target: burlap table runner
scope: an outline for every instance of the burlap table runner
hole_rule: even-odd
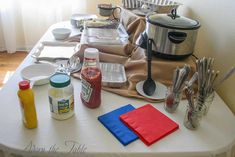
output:
[[[140,33],[142,33],[145,29],[145,18],[137,16],[131,12],[127,10],[123,9],[121,15],[121,21],[126,29],[129,36],[129,43],[125,45],[119,46],[121,45],[102,45],[82,44],[80,50],[76,55],[82,60],[83,58],[83,53],[86,47],[90,47],[97,48],[100,52],[100,61],[102,62],[119,63],[124,65],[126,73],[127,79],[128,80],[125,86],[118,88],[102,87],[102,89],[122,96],[129,97],[144,99],[151,102],[156,101],[164,101],[162,100],[155,100],[149,99],[138,94],[135,87],[138,82],[146,79],[147,75],[147,68],[145,50],[139,47],[134,44]],[[152,58],[152,75],[153,79],[162,83],[168,86],[172,85],[172,81],[173,73],[176,67],[182,67],[186,64],[191,65],[191,71],[190,76],[194,73],[196,69],[195,58],[191,56],[183,60],[175,61],[162,59],[155,57]],[[76,78],[80,78],[80,73],[76,73],[72,75]]]

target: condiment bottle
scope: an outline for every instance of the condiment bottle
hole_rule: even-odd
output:
[[[95,108],[100,106],[101,102],[101,84],[102,78],[101,71],[99,67],[99,52],[97,49],[93,48],[86,48],[84,54],[83,66],[81,72],[81,79],[82,87],[80,96],[83,103],[85,105],[90,108]]]
[[[48,91],[50,107],[51,115],[54,118],[58,120],[64,120],[69,118],[73,116],[74,114],[74,93],[73,87],[71,83],[71,77],[66,74],[54,74],[50,79],[50,86]]]
[[[37,117],[35,105],[34,99],[34,95],[33,91],[30,87],[30,82],[25,80],[20,82],[19,81],[19,86],[18,95],[20,102],[22,114],[22,119],[24,124],[26,128],[32,129],[37,127]]]

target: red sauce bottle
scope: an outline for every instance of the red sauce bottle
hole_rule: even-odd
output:
[[[90,108],[96,108],[100,106],[101,102],[101,84],[102,78],[101,71],[99,67],[99,52],[97,49],[93,48],[87,48],[84,53],[83,66],[81,72],[81,79],[82,87],[80,96],[83,104]]]

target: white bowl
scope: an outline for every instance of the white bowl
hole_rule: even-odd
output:
[[[23,69],[22,68],[21,74],[22,78],[27,80],[35,82],[34,83],[34,85],[43,85],[49,83],[49,78],[56,73],[56,69],[53,65],[49,64],[33,64],[28,66]]]
[[[69,37],[71,33],[71,30],[67,28],[56,28],[52,30],[52,33],[55,39],[58,40],[63,40]]]

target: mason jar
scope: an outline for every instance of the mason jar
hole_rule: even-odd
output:
[[[215,96],[215,92],[210,93],[207,97],[206,96],[204,107],[204,113],[202,114],[207,115],[208,112],[211,105],[213,101]]]
[[[191,130],[195,130],[198,129],[199,125],[200,127],[200,122],[202,118],[200,114],[201,114],[201,112],[197,110],[193,110],[189,107],[188,107],[185,114],[184,119],[184,126],[189,129]]]
[[[73,116],[74,114],[74,98],[73,87],[71,83],[71,77],[66,74],[54,74],[50,79],[50,86],[48,91],[50,108],[51,116],[56,119],[59,120],[64,120],[69,118]]]
[[[166,94],[166,100],[165,98],[164,108],[167,112],[171,113],[175,112],[178,107],[182,97],[182,91],[178,91],[174,92],[172,87],[168,87]]]

